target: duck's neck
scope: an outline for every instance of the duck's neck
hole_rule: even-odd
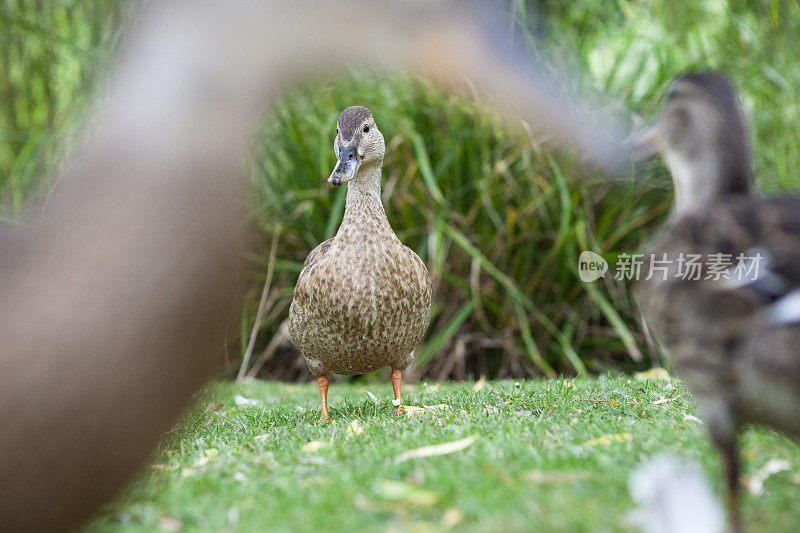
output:
[[[343,220],[337,235],[342,235],[344,230],[351,227],[362,227],[366,230],[368,225],[370,231],[375,230],[393,232],[386,216],[381,199],[381,163],[374,163],[368,166],[360,168],[356,177],[347,184],[347,194]]]
[[[704,158],[698,161],[689,162],[679,157],[672,157],[666,156],[666,163],[672,176],[675,190],[675,196],[673,216],[678,217],[685,214],[698,211],[727,196],[741,194],[752,194],[749,167],[749,160],[745,159],[738,164],[727,164],[712,157]]]
[[[358,172],[355,178],[347,183],[347,191],[345,212],[353,206],[366,202],[374,201],[381,204],[381,164],[371,164],[368,166],[359,168]]]

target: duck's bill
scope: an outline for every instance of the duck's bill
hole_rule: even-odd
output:
[[[336,165],[334,170],[328,179],[331,184],[335,186],[338,186],[352,180],[355,176],[360,165],[360,161],[357,157],[352,159],[344,161],[339,160]]]
[[[655,124],[633,134],[626,140],[625,145],[630,151],[630,158],[636,162],[649,160],[655,158],[661,151],[661,134],[658,124]]]

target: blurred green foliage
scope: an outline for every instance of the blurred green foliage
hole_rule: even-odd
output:
[[[753,126],[755,176],[760,188],[769,191],[798,189],[800,169],[800,54],[800,3],[795,0],[715,0],[672,2],[668,0],[649,0],[605,2],[563,2],[546,0],[540,3],[539,14],[560,61],[584,73],[583,82],[623,101],[627,108],[638,111],[649,117],[658,109],[663,86],[678,73],[689,70],[717,69],[728,75],[738,89]]]
[[[14,219],[31,195],[44,192],[52,183],[49,178],[64,156],[74,145],[74,138],[100,70],[108,58],[121,31],[121,19],[136,4],[104,0],[0,0],[0,153],[0,217]]]
[[[317,79],[289,92],[273,107],[255,141],[252,167],[253,213],[260,229],[259,272],[246,306],[241,329],[244,342],[252,325],[273,241],[277,247],[268,309],[257,347],[266,347],[287,314],[294,284],[308,250],[336,232],[344,206],[344,189],[332,190],[324,183],[334,163],[332,144],[337,113],[351,104],[368,105],[387,141],[383,199],[397,235],[423,258],[436,281],[433,321],[418,355],[417,373],[437,378],[486,374],[495,377],[619,370],[648,364],[649,356],[626,285],[610,279],[590,285],[580,283],[574,268],[579,251],[592,248],[612,262],[619,253],[635,251],[666,215],[672,188],[663,167],[647,168],[639,182],[587,173],[568,152],[556,152],[544,137],[529,136],[521,124],[505,121],[474,103],[467,83],[460,94],[446,94],[402,72],[356,70],[337,79]],[[754,164],[759,187],[770,192],[799,188],[800,136],[797,125],[800,78],[800,5],[796,2],[724,0],[673,3],[669,0],[541,2],[535,8],[521,0],[504,3],[517,21],[508,31],[528,42],[532,57],[553,57],[551,72],[564,85],[606,93],[609,104],[649,118],[658,110],[666,82],[684,70],[710,68],[725,71],[739,88],[754,128]],[[136,3],[72,0],[54,3],[1,0],[0,19],[4,49],[0,88],[0,213],[15,217],[28,197],[47,191],[59,156],[74,148],[75,126],[124,21]],[[280,347],[273,364],[284,365],[298,354]],[[642,362],[631,360],[644,351]],[[308,376],[300,369],[293,378]]]

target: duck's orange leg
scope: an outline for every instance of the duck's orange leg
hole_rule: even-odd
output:
[[[321,415],[320,420],[324,422],[330,421],[330,416],[328,411],[327,400],[327,394],[329,383],[328,377],[326,375],[318,376],[318,384],[320,393],[321,403]]]
[[[398,408],[398,414],[401,410],[402,403],[401,400],[401,389],[402,371],[398,369],[392,369],[391,380],[393,388],[394,398],[392,403]]]

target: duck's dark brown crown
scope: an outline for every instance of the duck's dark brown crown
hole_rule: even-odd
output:
[[[353,139],[363,121],[371,116],[369,109],[363,106],[351,106],[342,111],[337,120],[338,128],[342,139],[349,140]]]

